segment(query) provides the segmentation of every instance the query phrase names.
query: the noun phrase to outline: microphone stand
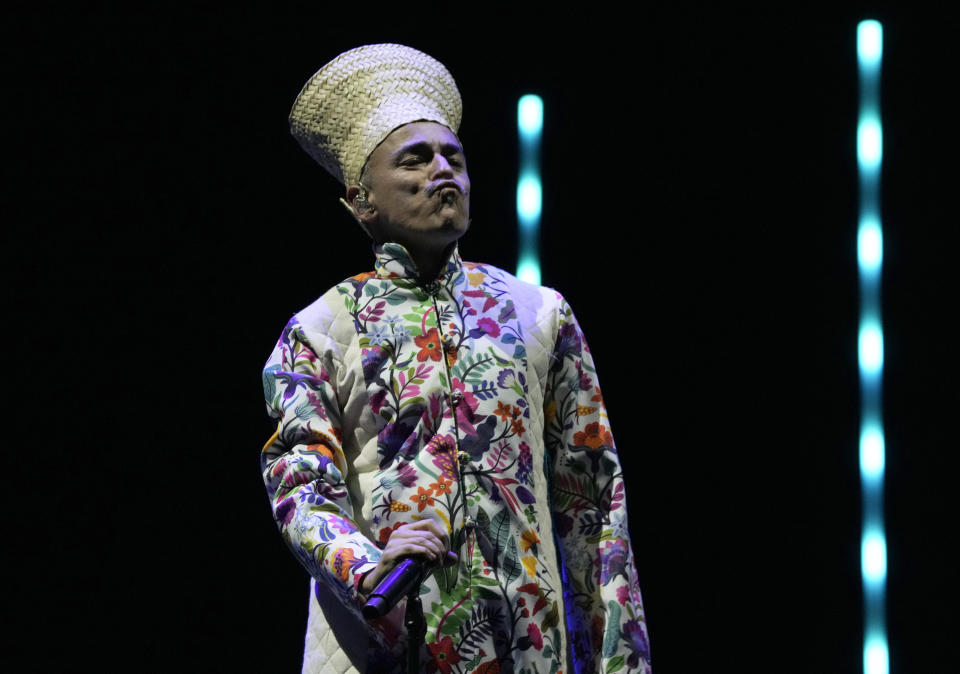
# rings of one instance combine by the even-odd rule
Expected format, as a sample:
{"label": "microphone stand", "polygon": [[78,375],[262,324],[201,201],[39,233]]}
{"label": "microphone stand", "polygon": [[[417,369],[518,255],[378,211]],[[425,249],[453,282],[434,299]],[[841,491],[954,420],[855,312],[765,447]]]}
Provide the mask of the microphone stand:
{"label": "microphone stand", "polygon": [[421,600],[419,595],[423,578],[429,569],[415,558],[406,558],[386,575],[378,584],[375,590],[367,599],[361,612],[368,621],[383,617],[403,596],[407,599],[404,622],[408,637],[407,666],[408,674],[420,674],[419,657],[427,628]]}
{"label": "microphone stand", "polygon": [[419,674],[420,670],[419,656],[426,632],[427,627],[421,600],[419,596],[419,585],[414,589],[407,596],[404,624],[408,635],[407,668],[408,674]]}

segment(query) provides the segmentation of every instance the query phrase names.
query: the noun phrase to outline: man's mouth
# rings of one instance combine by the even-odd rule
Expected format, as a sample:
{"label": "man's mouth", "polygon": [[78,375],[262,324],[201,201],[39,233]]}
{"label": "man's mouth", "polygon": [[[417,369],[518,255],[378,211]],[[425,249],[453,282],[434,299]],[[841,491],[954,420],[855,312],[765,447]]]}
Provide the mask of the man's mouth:
{"label": "man's mouth", "polygon": [[[443,191],[448,188],[452,188],[462,195],[462,189],[460,185],[454,181],[444,181],[429,187],[427,191],[427,196],[431,197],[439,191],[443,197]],[[451,194],[448,191],[447,194]]]}

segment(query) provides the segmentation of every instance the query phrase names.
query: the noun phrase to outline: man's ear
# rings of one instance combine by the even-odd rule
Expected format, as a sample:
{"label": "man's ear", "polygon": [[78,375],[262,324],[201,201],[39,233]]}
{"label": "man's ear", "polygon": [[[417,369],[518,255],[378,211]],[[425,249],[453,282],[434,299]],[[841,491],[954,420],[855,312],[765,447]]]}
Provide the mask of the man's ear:
{"label": "man's ear", "polygon": [[371,227],[374,223],[376,218],[376,209],[368,200],[366,190],[359,186],[353,185],[348,187],[347,186],[345,198],[341,198],[341,202],[364,231],[370,238],[376,240]]}

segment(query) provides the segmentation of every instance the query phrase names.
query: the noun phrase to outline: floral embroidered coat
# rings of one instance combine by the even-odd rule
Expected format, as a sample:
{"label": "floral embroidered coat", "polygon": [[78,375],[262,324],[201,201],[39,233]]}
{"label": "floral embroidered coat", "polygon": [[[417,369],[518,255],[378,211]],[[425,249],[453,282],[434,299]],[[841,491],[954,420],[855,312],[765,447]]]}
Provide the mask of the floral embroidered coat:
{"label": "floral embroidered coat", "polygon": [[304,671],[403,671],[404,638],[401,607],[371,626],[363,622],[357,588],[363,574],[375,567],[381,548],[399,526],[429,517],[447,529],[460,563],[429,575],[420,589],[428,625],[421,661],[424,672],[526,673],[649,671],[649,653],[646,628],[627,527],[624,483],[589,350],[569,306],[557,292],[523,282],[496,267],[463,262],[455,249],[436,283],[418,286],[415,265],[402,245],[378,246],[376,271],[349,278],[290,320],[263,373],[268,408],[280,426],[262,452],[263,476],[281,534],[315,580]]}

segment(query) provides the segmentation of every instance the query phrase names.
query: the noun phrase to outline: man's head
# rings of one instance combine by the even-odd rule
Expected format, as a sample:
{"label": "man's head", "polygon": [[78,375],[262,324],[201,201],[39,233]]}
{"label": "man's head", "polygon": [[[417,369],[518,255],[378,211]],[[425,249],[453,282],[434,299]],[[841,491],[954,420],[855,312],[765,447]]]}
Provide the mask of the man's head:
{"label": "man's head", "polygon": [[417,50],[399,44],[375,44],[360,47],[341,54],[317,71],[304,86],[293,105],[289,117],[291,132],[306,152],[345,186],[358,185],[361,170],[374,150],[396,129],[415,121],[432,121],[443,125],[456,134],[463,113],[460,94],[450,73],[440,62]]}
{"label": "man's head", "polygon": [[450,129],[440,123],[417,121],[397,128],[370,154],[358,184],[347,187],[346,198],[361,225],[374,240],[399,242],[411,249],[443,247],[457,240],[468,229],[470,183],[463,150],[457,137]]}

